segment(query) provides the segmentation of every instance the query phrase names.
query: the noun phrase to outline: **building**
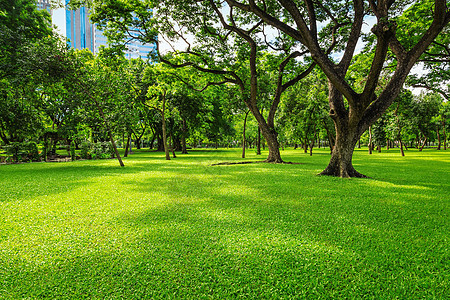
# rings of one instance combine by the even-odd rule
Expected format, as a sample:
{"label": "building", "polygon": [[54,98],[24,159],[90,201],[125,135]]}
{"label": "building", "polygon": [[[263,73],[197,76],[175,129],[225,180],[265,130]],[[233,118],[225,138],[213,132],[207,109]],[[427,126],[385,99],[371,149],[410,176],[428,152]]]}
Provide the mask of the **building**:
{"label": "building", "polygon": [[[65,9],[66,32],[66,36],[68,44],[73,48],[78,49],[83,49],[87,48],[94,53],[95,46],[94,45],[95,40],[94,37],[94,25],[90,23],[88,10],[84,7],[80,8],[81,9],[73,10]],[[69,0],[66,0],[66,5],[68,4]]]}
{"label": "building", "polygon": [[[68,40],[68,44],[73,48],[80,49],[84,49],[86,48],[90,50],[95,54],[99,52],[102,45],[107,47],[107,38],[104,36],[103,31],[98,28],[95,24],[91,24],[89,17],[89,12],[87,8],[83,7],[77,10],[73,10],[65,9],[65,35]],[[125,58],[137,58],[139,57],[146,58],[148,54],[155,50],[155,45],[144,45],[137,41],[126,42],[128,50],[125,54]],[[66,7],[69,1],[70,0],[66,0]]]}
{"label": "building", "polygon": [[[46,9],[51,15],[53,20],[53,24],[59,28],[60,34],[67,38],[67,42],[70,47],[77,49],[88,49],[96,55],[100,50],[101,46],[107,46],[107,39],[102,32],[96,25],[91,23],[89,19],[89,12],[87,8],[83,7],[76,10],[70,10],[66,8],[52,10],[50,2],[52,0],[37,0],[37,9]],[[127,50],[124,55],[127,59],[140,57],[145,58],[156,49],[155,45],[145,45],[135,40],[126,42]],[[65,0],[66,7],[70,0]]]}
{"label": "building", "polygon": [[52,11],[51,7],[50,0],[38,0],[37,3],[37,8],[40,10],[46,10],[48,11],[50,15],[52,15]]}

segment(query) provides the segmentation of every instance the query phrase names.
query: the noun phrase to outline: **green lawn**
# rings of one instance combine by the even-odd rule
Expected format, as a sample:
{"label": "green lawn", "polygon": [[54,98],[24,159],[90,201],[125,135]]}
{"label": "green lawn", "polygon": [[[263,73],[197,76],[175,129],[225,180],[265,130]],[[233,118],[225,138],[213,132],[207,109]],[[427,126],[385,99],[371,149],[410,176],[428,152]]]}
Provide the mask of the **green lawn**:
{"label": "green lawn", "polygon": [[[314,176],[327,165],[329,153],[325,150],[318,151],[311,157],[298,150],[286,150],[282,152],[284,160],[303,163],[289,165],[257,164],[210,166],[211,163],[239,160],[239,150],[194,150],[171,161],[165,161],[162,153],[138,152],[125,159],[126,168],[120,168],[116,160],[81,161],[64,163],[38,163],[0,166],[0,299],[80,299],[84,298],[95,299],[209,299],[248,298],[261,299],[322,298],[361,299],[449,299],[450,261],[449,249],[450,151],[410,150],[402,158],[397,149],[369,156],[366,150],[357,150],[354,159],[355,168],[372,179],[344,179]],[[249,149],[247,160],[264,159]]]}

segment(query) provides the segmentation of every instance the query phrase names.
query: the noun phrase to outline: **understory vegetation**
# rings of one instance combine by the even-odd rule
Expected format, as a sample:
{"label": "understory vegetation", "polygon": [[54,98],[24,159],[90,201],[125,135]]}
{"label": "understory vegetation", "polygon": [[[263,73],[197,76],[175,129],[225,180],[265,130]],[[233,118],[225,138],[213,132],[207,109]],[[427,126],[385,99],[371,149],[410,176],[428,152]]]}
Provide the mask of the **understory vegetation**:
{"label": "understory vegetation", "polygon": [[[319,149],[314,157],[291,148],[282,152],[285,160],[300,164],[253,164],[210,166],[214,163],[240,161],[238,149],[205,150],[196,149],[167,162],[160,153],[138,150],[124,160],[127,166],[121,169],[114,160],[79,161],[60,163],[38,163],[0,166],[0,299],[80,299],[84,298],[111,299],[180,299],[231,298],[286,299],[290,298],[449,299],[449,224],[450,156],[444,151],[409,149],[406,157],[399,157],[398,148],[368,155],[366,150],[355,149],[353,164],[373,179],[345,179],[317,175],[329,161],[329,149]],[[249,150],[246,160],[253,161],[264,159]]]}

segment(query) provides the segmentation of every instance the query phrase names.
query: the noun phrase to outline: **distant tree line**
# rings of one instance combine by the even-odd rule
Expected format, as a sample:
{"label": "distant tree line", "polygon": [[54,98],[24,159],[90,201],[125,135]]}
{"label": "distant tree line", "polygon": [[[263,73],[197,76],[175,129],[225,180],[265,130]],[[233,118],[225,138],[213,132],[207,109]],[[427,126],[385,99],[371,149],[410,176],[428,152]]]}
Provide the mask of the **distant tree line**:
{"label": "distant tree line", "polygon": [[[447,149],[449,78],[449,26],[450,14],[446,0],[424,0],[413,3],[390,1],[253,1],[245,2],[226,0],[226,5],[220,1],[123,1],[71,0],[72,8],[84,5],[90,8],[92,21],[104,29],[110,44],[96,55],[86,50],[73,50],[49,28],[50,19],[46,11],[37,11],[33,0],[14,0],[15,5],[1,4],[0,11],[0,139],[2,147],[15,160],[44,160],[56,156],[58,147],[64,147],[74,160],[83,143],[85,157],[116,157],[123,167],[117,147],[125,148],[124,156],[128,156],[134,147],[164,151],[166,159],[175,158],[176,152],[187,153],[190,146],[241,147],[245,158],[245,148],[254,147],[259,155],[262,148],[268,150],[267,162],[283,162],[280,149],[288,145],[301,148],[312,155],[314,147],[330,146],[330,163],[321,174],[345,177],[365,177],[354,169],[351,161],[354,148],[364,144],[369,146],[369,151],[380,151],[382,147],[398,147],[403,155],[405,148],[435,145],[437,149]],[[123,54],[125,37],[156,45],[156,51],[148,58],[126,60]],[[182,41],[187,48],[162,53],[161,40],[171,43]],[[407,76],[416,62],[422,62],[426,72],[421,76]],[[363,21],[369,17],[377,20],[371,32],[362,32]],[[429,92],[416,96],[403,87],[424,87]],[[357,51],[357,44],[364,39],[363,51]],[[94,145],[109,142],[108,146]]]}

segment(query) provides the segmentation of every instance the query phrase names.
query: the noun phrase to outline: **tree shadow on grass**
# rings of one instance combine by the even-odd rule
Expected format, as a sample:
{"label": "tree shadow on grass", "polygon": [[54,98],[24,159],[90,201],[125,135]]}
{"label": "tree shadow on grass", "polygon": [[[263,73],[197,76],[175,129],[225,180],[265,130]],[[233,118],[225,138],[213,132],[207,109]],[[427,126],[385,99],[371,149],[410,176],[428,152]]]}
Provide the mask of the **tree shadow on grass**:
{"label": "tree shadow on grass", "polygon": [[[380,180],[348,180],[312,176],[314,165],[248,165],[229,168],[210,168],[203,165],[187,166],[180,161],[176,164],[138,162],[128,169],[92,168],[90,176],[119,176],[124,172],[135,173],[153,171],[159,172],[154,176],[122,181],[123,189],[137,191],[137,195],[148,196],[148,204],[142,203],[138,210],[123,211],[108,218],[105,227],[118,229],[105,234],[98,242],[86,245],[67,242],[67,251],[55,256],[49,256],[43,261],[17,260],[16,254],[5,251],[0,259],[2,293],[12,298],[241,298],[420,298],[445,297],[446,251],[446,212],[438,214],[436,207],[423,206],[426,201],[436,200],[434,193],[426,200],[421,192],[424,186],[419,182],[405,184],[398,173],[391,179],[396,183],[388,184]],[[159,205],[153,205],[152,201],[160,201]],[[71,173],[76,176],[76,168]]]}
{"label": "tree shadow on grass", "polygon": [[[14,165],[3,166],[1,170],[0,184],[1,188],[0,195],[0,202],[5,202],[23,200],[45,195],[55,195],[73,190],[90,184],[88,183],[97,177],[112,176],[118,176],[140,172],[144,167],[144,165],[137,165],[130,168],[120,168],[120,166],[106,165],[102,165],[97,162],[95,164],[89,165],[85,163],[50,163]],[[151,163],[146,163],[145,168],[152,168]]]}

